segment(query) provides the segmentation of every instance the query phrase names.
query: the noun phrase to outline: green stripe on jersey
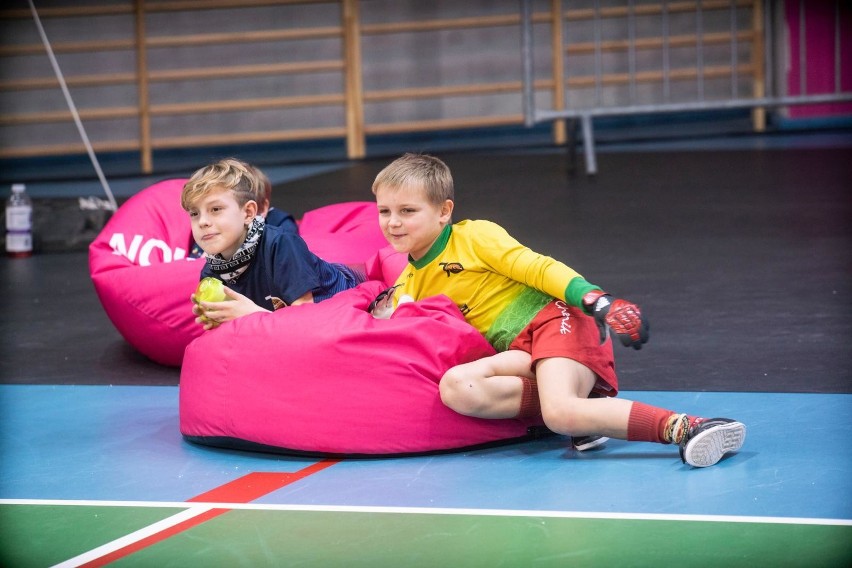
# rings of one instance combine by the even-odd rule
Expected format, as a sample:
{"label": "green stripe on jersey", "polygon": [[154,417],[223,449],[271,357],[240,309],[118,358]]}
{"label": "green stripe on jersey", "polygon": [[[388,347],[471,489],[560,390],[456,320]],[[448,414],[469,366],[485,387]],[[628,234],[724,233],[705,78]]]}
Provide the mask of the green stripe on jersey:
{"label": "green stripe on jersey", "polygon": [[497,352],[505,351],[518,334],[524,329],[540,310],[550,302],[553,298],[537,290],[527,287],[502,311],[484,335]]}

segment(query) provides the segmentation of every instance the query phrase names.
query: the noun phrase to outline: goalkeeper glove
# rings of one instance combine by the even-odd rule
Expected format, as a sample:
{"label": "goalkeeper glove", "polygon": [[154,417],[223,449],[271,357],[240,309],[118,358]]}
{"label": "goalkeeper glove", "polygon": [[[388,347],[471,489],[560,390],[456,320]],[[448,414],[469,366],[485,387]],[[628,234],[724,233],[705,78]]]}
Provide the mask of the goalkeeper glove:
{"label": "goalkeeper glove", "polygon": [[598,289],[583,295],[583,304],[592,314],[600,332],[600,340],[602,344],[606,340],[607,328],[627,347],[631,346],[635,349],[641,349],[642,345],[648,341],[649,335],[649,323],[636,304],[622,299],[616,299]]}

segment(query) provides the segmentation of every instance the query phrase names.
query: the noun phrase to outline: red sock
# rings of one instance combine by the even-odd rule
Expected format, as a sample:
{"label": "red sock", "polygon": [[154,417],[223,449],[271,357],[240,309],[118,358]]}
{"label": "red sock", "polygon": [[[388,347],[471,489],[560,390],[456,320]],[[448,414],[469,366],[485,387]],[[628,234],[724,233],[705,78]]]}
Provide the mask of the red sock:
{"label": "red sock", "polygon": [[[679,415],[671,411],[639,402],[633,402],[628,420],[628,441],[646,441],[662,443],[672,443],[682,437],[683,433],[667,431],[672,429],[669,423],[671,418]],[[687,416],[690,425],[695,423],[696,417]]]}
{"label": "red sock", "polygon": [[537,384],[537,380],[524,377],[518,377],[522,382],[522,398],[517,418],[526,418],[538,416],[541,412]]}

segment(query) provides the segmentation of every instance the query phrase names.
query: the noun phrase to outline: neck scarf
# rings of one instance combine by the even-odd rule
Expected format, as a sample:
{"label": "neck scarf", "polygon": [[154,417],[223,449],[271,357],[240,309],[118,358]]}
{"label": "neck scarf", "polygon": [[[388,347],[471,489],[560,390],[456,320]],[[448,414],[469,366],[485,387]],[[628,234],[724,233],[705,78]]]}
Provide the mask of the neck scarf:
{"label": "neck scarf", "polygon": [[258,215],[254,218],[249,226],[245,240],[236,252],[231,259],[226,259],[220,254],[209,256],[207,260],[212,271],[216,272],[222,281],[227,283],[236,281],[239,277],[248,267],[255,255],[259,241],[264,231],[265,225],[264,218]]}

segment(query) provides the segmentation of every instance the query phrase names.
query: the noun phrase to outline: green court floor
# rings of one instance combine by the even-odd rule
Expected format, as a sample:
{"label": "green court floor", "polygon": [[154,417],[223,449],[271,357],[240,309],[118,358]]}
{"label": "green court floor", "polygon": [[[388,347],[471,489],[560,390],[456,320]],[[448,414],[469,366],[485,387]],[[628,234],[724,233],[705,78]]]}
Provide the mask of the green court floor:
{"label": "green court floor", "polygon": [[[844,567],[852,565],[852,525],[835,525],[734,519],[645,517],[627,518],[584,517],[550,513],[491,511],[442,511],[435,513],[406,510],[287,510],[263,508],[242,508],[231,510],[116,560],[110,566],[164,567],[203,566],[211,567],[304,566],[329,567],[541,566],[714,566],[754,568],[762,566]],[[181,507],[54,505],[4,505],[0,507],[0,565],[11,567],[43,567],[55,565],[181,511]]]}

